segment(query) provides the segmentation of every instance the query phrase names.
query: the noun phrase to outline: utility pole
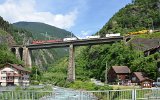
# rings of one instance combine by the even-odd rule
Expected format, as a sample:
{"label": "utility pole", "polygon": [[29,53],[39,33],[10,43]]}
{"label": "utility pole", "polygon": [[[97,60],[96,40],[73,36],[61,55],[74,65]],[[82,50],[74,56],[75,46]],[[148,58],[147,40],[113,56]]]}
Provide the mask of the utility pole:
{"label": "utility pole", "polygon": [[106,65],[105,76],[105,84],[108,84],[108,68],[107,63],[106,61]]}
{"label": "utility pole", "polygon": [[36,81],[37,79],[37,67],[36,69]]}

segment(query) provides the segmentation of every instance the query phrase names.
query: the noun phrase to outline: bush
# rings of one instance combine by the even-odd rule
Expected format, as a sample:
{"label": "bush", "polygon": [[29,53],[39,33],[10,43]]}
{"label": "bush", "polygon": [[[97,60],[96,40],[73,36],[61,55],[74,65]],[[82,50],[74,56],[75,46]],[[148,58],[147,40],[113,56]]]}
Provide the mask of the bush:
{"label": "bush", "polygon": [[33,85],[39,85],[39,82],[34,80],[32,80],[31,83]]}
{"label": "bush", "polygon": [[[95,84],[88,81],[82,82],[84,81],[76,81],[72,83],[69,85],[69,88],[78,89],[87,90],[91,90],[89,91],[94,90],[110,90],[113,88],[107,85],[102,86],[96,85]],[[85,84],[85,85],[84,86],[84,84]]]}

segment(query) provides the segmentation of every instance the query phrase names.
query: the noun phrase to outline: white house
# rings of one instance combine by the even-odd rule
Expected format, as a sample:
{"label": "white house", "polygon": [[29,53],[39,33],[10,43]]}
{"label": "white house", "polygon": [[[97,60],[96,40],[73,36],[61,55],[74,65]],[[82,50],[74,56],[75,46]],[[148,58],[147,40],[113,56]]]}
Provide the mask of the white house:
{"label": "white house", "polygon": [[20,65],[16,64],[12,64],[8,63],[6,64],[2,67],[0,69],[0,82],[1,86],[12,85],[29,85],[29,76],[30,72],[23,67],[23,66],[19,64]]}

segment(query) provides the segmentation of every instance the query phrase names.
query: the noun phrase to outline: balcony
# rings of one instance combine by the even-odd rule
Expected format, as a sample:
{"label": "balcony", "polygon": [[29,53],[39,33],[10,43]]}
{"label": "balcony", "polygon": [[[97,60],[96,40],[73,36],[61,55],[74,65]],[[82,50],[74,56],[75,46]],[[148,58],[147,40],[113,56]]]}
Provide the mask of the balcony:
{"label": "balcony", "polygon": [[5,74],[8,76],[18,76],[18,77],[23,75],[16,73],[12,73],[10,72]]}
{"label": "balcony", "polygon": [[14,82],[14,80],[12,79],[6,79],[6,82]]}

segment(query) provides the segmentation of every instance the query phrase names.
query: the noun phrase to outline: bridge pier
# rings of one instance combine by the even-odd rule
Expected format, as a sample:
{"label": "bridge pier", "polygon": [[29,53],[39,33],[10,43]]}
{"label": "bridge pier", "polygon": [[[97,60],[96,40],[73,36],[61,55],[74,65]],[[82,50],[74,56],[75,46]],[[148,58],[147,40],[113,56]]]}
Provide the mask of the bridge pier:
{"label": "bridge pier", "polygon": [[23,47],[23,54],[22,59],[24,62],[26,67],[27,65],[30,69],[32,67],[31,54],[31,50],[27,49],[29,48]]}
{"label": "bridge pier", "polygon": [[75,81],[75,67],[74,54],[74,45],[72,44],[70,44],[69,49],[69,62],[68,71],[68,75],[67,80],[71,82]]}
{"label": "bridge pier", "polygon": [[19,47],[15,47],[15,52],[16,58],[20,59]]}
{"label": "bridge pier", "polygon": [[31,50],[27,49],[29,48],[23,47],[13,47],[15,48],[11,48],[11,52],[12,52],[17,56],[15,57],[23,61],[24,61],[25,66],[27,66],[31,68],[32,67],[31,54]]}

